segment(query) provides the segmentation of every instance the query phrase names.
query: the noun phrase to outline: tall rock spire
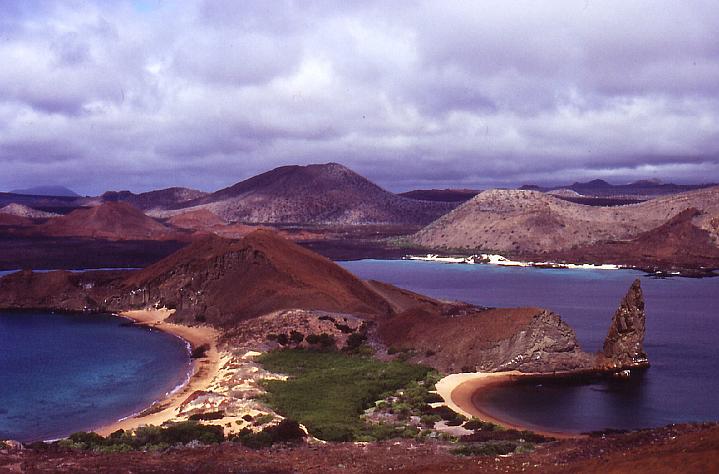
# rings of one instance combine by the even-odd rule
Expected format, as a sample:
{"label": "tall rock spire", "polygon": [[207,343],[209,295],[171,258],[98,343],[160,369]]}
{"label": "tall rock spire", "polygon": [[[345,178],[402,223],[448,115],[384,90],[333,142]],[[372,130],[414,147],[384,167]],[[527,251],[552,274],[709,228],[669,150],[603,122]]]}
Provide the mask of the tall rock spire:
{"label": "tall rock spire", "polygon": [[600,358],[600,364],[608,369],[628,369],[648,366],[649,362],[643,346],[645,331],[645,309],[640,280],[636,279],[623,299],[613,318]]}

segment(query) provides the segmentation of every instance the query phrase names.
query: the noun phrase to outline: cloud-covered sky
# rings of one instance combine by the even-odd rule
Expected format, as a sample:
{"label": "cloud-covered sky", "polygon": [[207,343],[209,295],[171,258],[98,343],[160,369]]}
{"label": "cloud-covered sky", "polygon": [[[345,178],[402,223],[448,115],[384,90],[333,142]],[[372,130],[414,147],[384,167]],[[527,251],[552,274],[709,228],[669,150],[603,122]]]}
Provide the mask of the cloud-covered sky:
{"label": "cloud-covered sky", "polygon": [[687,182],[719,181],[719,10],[715,0],[685,1],[570,0],[566,1],[359,1],[223,0],[161,1],[1,0],[0,9],[0,190],[44,184],[62,184],[88,195],[115,188],[141,191],[177,185],[214,190],[283,164],[341,162],[395,192],[416,187],[488,187],[604,178],[615,183],[647,178]]}

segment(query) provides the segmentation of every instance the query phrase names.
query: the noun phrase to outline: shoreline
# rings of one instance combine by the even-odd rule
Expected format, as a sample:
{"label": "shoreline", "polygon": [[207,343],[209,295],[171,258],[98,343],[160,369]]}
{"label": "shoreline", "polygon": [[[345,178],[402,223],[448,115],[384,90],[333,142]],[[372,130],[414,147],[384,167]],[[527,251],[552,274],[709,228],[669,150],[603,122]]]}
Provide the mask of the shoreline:
{"label": "shoreline", "polygon": [[145,326],[165,332],[181,339],[189,345],[191,350],[205,344],[210,345],[203,359],[191,359],[191,369],[189,375],[183,382],[163,397],[137,413],[111,423],[98,427],[93,430],[104,437],[119,429],[130,430],[143,425],[153,425],[157,426],[176,417],[181,405],[190,395],[196,391],[206,390],[219,372],[221,358],[217,346],[217,331],[209,326],[199,326],[191,327],[164,321],[175,311],[164,309],[151,310],[139,310],[120,312],[119,316],[132,320],[135,324]]}
{"label": "shoreline", "polygon": [[521,377],[532,378],[542,374],[529,374],[516,371],[508,372],[484,372],[450,374],[436,383],[436,391],[444,400],[447,407],[469,418],[476,418],[482,421],[494,423],[508,429],[525,430],[531,431],[540,435],[560,439],[573,439],[584,438],[587,436],[579,433],[545,430],[502,419],[492,415],[483,410],[474,403],[474,395],[477,391],[490,389],[494,386],[514,381]]}

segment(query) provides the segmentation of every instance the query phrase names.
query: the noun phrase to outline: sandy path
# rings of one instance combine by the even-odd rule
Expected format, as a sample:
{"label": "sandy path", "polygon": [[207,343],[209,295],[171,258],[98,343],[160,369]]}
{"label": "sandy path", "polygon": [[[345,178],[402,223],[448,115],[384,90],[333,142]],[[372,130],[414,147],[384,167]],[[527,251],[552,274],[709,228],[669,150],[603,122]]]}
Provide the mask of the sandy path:
{"label": "sandy path", "polygon": [[515,380],[519,377],[530,377],[537,376],[537,374],[528,374],[516,371],[508,372],[476,373],[468,373],[452,374],[440,380],[436,385],[436,391],[444,399],[447,406],[453,410],[467,417],[472,417],[508,428],[520,430],[529,430],[542,435],[562,439],[584,438],[584,435],[573,433],[538,430],[532,427],[522,425],[497,418],[483,411],[474,404],[473,397],[478,390],[487,389],[494,385],[504,383]]}
{"label": "sandy path", "polygon": [[193,372],[188,382],[181,388],[166,398],[157,402],[141,414],[102,427],[95,430],[99,434],[105,436],[119,429],[133,429],[143,425],[159,425],[174,418],[178,414],[180,405],[194,391],[207,389],[219,371],[220,365],[220,357],[216,343],[218,334],[216,330],[208,326],[191,327],[163,321],[172,314],[172,310],[162,309],[158,310],[143,310],[123,312],[121,316],[129,318],[140,324],[146,325],[180,337],[188,342],[194,348],[207,343],[210,347],[204,359],[193,359]]}

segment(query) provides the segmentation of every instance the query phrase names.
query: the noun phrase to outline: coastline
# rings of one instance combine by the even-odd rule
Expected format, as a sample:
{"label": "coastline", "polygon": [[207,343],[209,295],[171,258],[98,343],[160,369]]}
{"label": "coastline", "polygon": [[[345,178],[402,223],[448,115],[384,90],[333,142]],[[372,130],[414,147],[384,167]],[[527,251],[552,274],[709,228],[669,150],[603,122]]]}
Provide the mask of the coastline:
{"label": "coastline", "polygon": [[530,374],[517,371],[507,372],[484,372],[450,374],[436,383],[436,391],[445,401],[446,406],[458,413],[470,418],[474,417],[483,421],[493,423],[508,429],[525,430],[531,431],[541,435],[558,439],[571,439],[583,438],[587,436],[578,433],[560,432],[538,429],[501,419],[487,413],[475,405],[473,398],[476,391],[489,389],[493,386],[514,381],[521,377],[535,377],[539,374]]}
{"label": "coastline", "polygon": [[217,331],[209,326],[199,326],[193,327],[176,324],[164,321],[175,311],[164,309],[140,310],[122,312],[118,315],[127,318],[139,325],[147,326],[176,336],[188,343],[192,349],[205,344],[209,346],[204,358],[191,360],[192,367],[190,376],[179,386],[162,399],[156,401],[150,406],[138,413],[95,429],[98,434],[105,436],[120,429],[131,430],[143,425],[154,425],[158,426],[176,417],[183,402],[194,392],[207,389],[220,371],[221,359],[217,346]]}

